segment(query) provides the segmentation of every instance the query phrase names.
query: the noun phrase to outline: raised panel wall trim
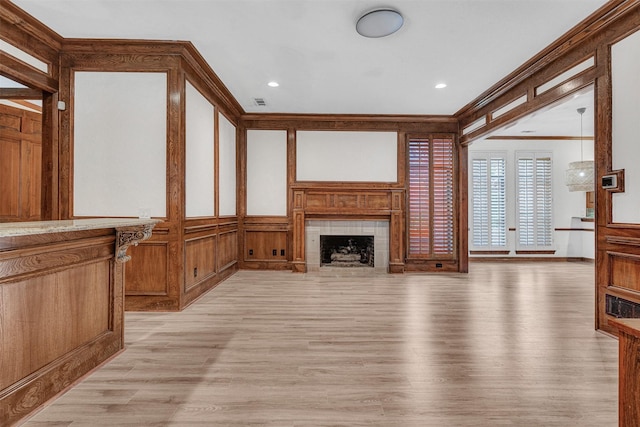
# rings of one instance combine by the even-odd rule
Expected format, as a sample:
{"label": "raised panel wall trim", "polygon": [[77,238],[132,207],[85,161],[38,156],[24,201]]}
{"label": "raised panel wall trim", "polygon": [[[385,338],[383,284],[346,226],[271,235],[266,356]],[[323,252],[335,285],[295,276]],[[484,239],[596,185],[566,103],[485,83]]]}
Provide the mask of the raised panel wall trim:
{"label": "raised panel wall trim", "polygon": [[304,216],[307,220],[311,219],[316,220],[333,220],[356,221],[360,220],[367,221],[377,220],[384,221],[390,221],[391,216],[394,212],[385,211],[379,212],[369,212],[347,213],[343,212],[334,213],[334,211],[311,211]]}
{"label": "raised panel wall trim", "polygon": [[181,301],[180,311],[198,299],[202,295],[211,289],[212,289],[218,285],[227,278],[233,274],[238,270],[235,268],[229,268],[210,278],[191,288],[189,292],[184,295]]}
{"label": "raised panel wall trim", "polygon": [[218,224],[206,224],[204,225],[185,226],[184,229],[184,233],[187,234],[199,233],[209,231],[217,231],[218,227],[219,227]]}
{"label": "raised panel wall trim", "polygon": [[627,288],[623,288],[615,286],[609,286],[603,289],[605,295],[609,295],[628,300],[636,303],[640,303],[640,292],[632,290]]}
{"label": "raised panel wall trim", "polygon": [[11,387],[12,393],[0,393],[0,421],[0,425],[12,425],[46,403],[50,399],[62,392],[105,360],[121,351],[123,347],[123,339],[117,333],[107,332],[91,342],[81,346],[41,368]]}
{"label": "raised panel wall trim", "polygon": [[613,257],[627,258],[632,259],[638,261],[640,261],[640,254],[625,253],[621,252],[613,251],[606,251],[606,253],[610,258]]}
{"label": "raised panel wall trim", "polygon": [[624,245],[640,247],[640,238],[621,236],[606,236],[605,239],[607,243],[614,245]]}
{"label": "raised panel wall trim", "polygon": [[291,270],[292,268],[291,264],[287,261],[260,261],[252,260],[250,261],[243,261],[241,265],[241,269],[258,270],[280,270],[278,271],[287,270]]}
{"label": "raised panel wall trim", "polygon": [[243,224],[245,227],[249,225],[274,224],[277,225],[284,225],[288,224],[288,217],[284,216],[246,216],[243,221]]}
{"label": "raised panel wall trim", "polygon": [[206,234],[193,237],[189,238],[185,238],[184,241],[185,243],[192,242],[199,240],[216,237],[219,234],[215,233],[208,233],[210,234]]}
{"label": "raised panel wall trim", "polygon": [[218,248],[218,238],[217,234],[210,234],[187,239],[185,239],[184,252],[184,292],[188,293],[193,288],[205,281],[216,275],[216,264]]}
{"label": "raised panel wall trim", "polygon": [[[152,240],[155,233],[155,228],[154,233],[150,239],[142,242],[138,246],[129,249],[132,253],[132,260],[125,265],[125,269],[128,273],[125,285],[125,309],[129,310],[130,297],[141,297],[145,296],[154,297],[161,297],[166,298],[169,294],[169,285],[168,281],[170,260],[169,249],[170,242],[166,240]],[[162,263],[166,266],[162,272],[159,267],[162,266],[157,259],[151,260],[140,251],[151,250],[154,246],[163,249]],[[154,289],[145,288],[144,290],[136,289],[131,288],[137,284],[136,280],[143,280],[159,287]],[[154,280],[148,280],[150,274],[159,276],[151,278]],[[142,265],[135,269],[139,261]],[[138,278],[142,275],[142,279]],[[133,271],[129,272],[130,268]],[[152,270],[145,270],[148,268]]]}
{"label": "raised panel wall trim", "polygon": [[19,279],[23,280],[29,278],[65,269],[72,265],[77,265],[95,262],[113,257],[115,250],[115,239],[111,236],[88,241],[76,242],[72,244],[56,244],[43,250],[32,249],[18,250],[0,254],[0,270],[2,274],[0,284]]}
{"label": "raised panel wall trim", "polygon": [[404,187],[397,183],[391,182],[367,182],[363,181],[353,182],[339,182],[317,181],[296,181],[291,186],[291,190],[306,192],[310,191],[319,192],[338,192],[342,191],[347,192],[360,192],[372,194],[386,193],[393,191],[404,190]]}
{"label": "raised panel wall trim", "polygon": [[218,268],[218,273],[221,273],[230,268],[237,266],[238,262],[237,260],[234,260]]}
{"label": "raised panel wall trim", "polygon": [[629,290],[635,292],[640,292],[640,255],[615,253],[608,252],[609,276],[609,286]]}
{"label": "raised panel wall trim", "polygon": [[143,311],[158,312],[177,311],[180,309],[179,304],[179,300],[177,297],[162,295],[155,295],[145,294],[143,295],[127,294],[125,300],[125,311]]}

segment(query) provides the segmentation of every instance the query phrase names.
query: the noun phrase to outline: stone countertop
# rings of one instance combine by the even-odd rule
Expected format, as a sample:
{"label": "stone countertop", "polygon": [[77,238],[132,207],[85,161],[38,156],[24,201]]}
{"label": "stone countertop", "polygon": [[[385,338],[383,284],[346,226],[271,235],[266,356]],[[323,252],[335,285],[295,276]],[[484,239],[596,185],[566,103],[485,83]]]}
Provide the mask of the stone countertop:
{"label": "stone countertop", "polygon": [[87,230],[109,228],[116,228],[137,226],[152,225],[162,222],[162,220],[152,219],[124,218],[95,218],[91,219],[58,220],[50,221],[19,222],[11,223],[0,223],[0,238],[5,237],[12,237],[42,234],[65,232]]}

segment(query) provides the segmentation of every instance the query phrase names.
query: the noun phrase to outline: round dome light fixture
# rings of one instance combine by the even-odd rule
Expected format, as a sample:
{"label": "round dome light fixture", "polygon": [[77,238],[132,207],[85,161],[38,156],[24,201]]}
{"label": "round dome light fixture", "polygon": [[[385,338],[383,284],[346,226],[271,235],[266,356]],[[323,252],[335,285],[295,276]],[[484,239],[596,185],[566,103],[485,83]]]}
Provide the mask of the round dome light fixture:
{"label": "round dome light fixture", "polygon": [[377,9],[366,13],[359,18],[356,25],[356,31],[362,36],[370,38],[378,38],[387,36],[392,34],[399,30],[402,27],[404,20],[401,14],[396,10],[384,8],[386,9]]}

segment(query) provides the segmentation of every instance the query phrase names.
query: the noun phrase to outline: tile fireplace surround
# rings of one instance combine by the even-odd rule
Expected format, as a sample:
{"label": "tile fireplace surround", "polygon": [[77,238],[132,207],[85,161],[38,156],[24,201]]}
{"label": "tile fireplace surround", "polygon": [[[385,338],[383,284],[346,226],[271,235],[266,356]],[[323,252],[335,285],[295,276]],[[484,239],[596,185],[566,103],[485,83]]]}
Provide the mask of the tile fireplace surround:
{"label": "tile fireplace surround", "polygon": [[374,268],[375,272],[385,273],[388,271],[389,259],[389,221],[366,221],[360,220],[354,221],[332,220],[307,220],[305,226],[305,242],[306,266],[308,272],[317,272],[326,269],[346,269],[353,270],[353,268],[345,267],[320,267],[320,235],[333,235],[374,236],[375,254],[375,263]]}

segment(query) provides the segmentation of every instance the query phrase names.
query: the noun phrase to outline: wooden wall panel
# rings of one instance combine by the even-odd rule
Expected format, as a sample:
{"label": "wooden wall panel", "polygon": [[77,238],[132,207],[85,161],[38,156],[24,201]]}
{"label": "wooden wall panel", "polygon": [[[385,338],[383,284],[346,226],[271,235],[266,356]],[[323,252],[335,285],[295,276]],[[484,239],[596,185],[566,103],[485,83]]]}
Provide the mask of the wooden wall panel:
{"label": "wooden wall panel", "polygon": [[23,198],[26,202],[23,208],[23,217],[29,220],[39,220],[41,215],[42,163],[42,143],[24,141],[23,144],[23,151],[22,174],[24,181],[22,186]]}
{"label": "wooden wall panel", "polygon": [[110,266],[107,260],[7,285],[2,288],[4,335],[0,389],[5,388],[57,358],[88,342],[109,329]]}
{"label": "wooden wall panel", "polygon": [[226,269],[237,262],[238,248],[238,234],[237,230],[232,230],[234,231],[221,232],[218,237],[218,253],[217,270],[218,272]]}
{"label": "wooden wall panel", "polygon": [[[344,184],[340,190],[330,189],[318,190],[306,189],[300,201],[300,206],[294,206],[297,208],[303,208],[307,214],[322,213],[358,215],[373,215],[377,214],[388,215],[392,208],[391,197],[391,193],[387,190],[382,189],[377,193],[358,188],[349,188],[351,184]],[[303,187],[299,185],[295,187],[302,189]]]}
{"label": "wooden wall panel", "polygon": [[244,261],[286,261],[287,257],[287,231],[245,231],[245,248]]}
{"label": "wooden wall panel", "polygon": [[0,218],[3,220],[18,220],[20,213],[20,168],[21,146],[20,141],[2,139],[0,142],[0,182],[2,187],[0,193]]}
{"label": "wooden wall panel", "polygon": [[160,295],[165,296],[168,292],[167,286],[168,276],[168,242],[164,241],[149,241],[129,249],[132,259],[125,266],[125,295],[129,296],[146,295]]}
{"label": "wooden wall panel", "polygon": [[216,273],[216,254],[217,238],[216,234],[192,239],[185,241],[185,292],[189,291],[192,287],[207,279]]}
{"label": "wooden wall panel", "polygon": [[75,381],[122,349],[124,345],[123,324],[124,317],[123,288],[125,253],[127,247],[148,236],[152,224],[123,223],[119,221],[113,226],[90,223],[77,224],[78,230],[61,229],[68,223],[58,223],[59,232],[44,228],[33,234],[0,238],[0,387],[0,425],[11,425],[72,385]]}
{"label": "wooden wall panel", "polygon": [[42,118],[40,114],[0,104],[0,221],[20,221],[39,220],[41,211],[42,165],[42,146],[41,142],[42,128]]}
{"label": "wooden wall panel", "polygon": [[613,286],[640,292],[640,256],[636,255],[626,255],[610,254],[609,259],[611,275],[611,286]]}
{"label": "wooden wall panel", "polygon": [[[51,331],[64,331],[64,326],[57,312],[58,307],[55,303],[57,291],[56,287],[49,284],[53,274],[2,286],[2,304],[3,334],[2,351],[0,355],[2,369],[0,371],[0,389],[6,388],[44,365],[48,357],[55,358],[62,354],[63,341],[58,339]],[[30,319],[30,314],[35,316]]]}

